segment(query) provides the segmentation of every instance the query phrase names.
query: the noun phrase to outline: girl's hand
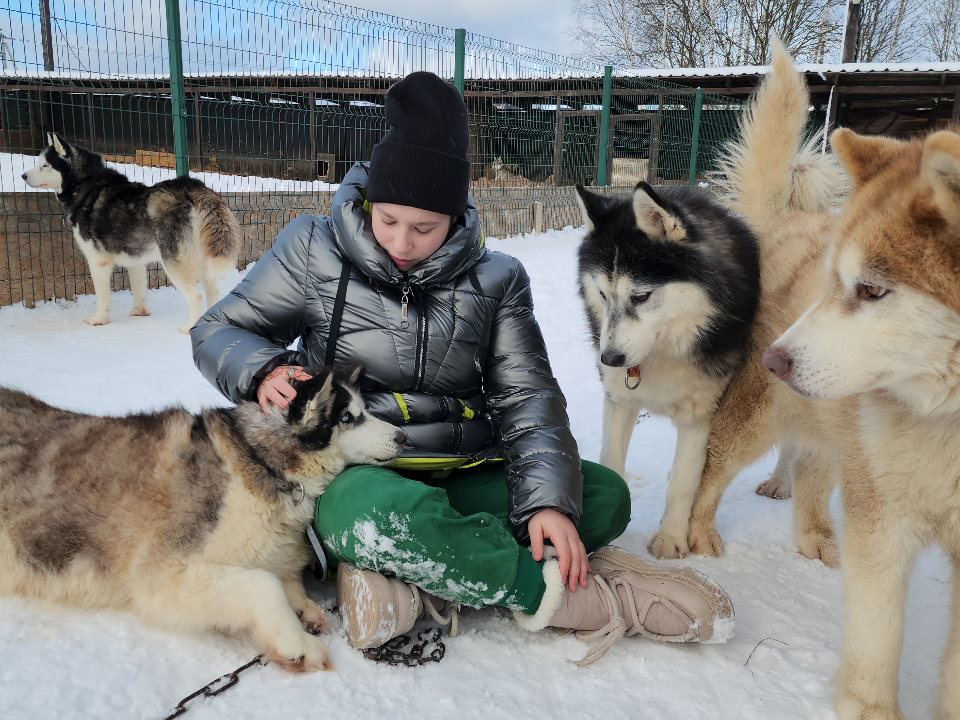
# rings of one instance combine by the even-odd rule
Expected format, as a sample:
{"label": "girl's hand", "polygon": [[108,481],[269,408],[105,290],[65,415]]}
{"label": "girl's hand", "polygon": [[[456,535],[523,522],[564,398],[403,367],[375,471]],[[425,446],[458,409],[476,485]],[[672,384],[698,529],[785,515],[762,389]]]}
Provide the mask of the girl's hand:
{"label": "girl's hand", "polygon": [[296,397],[296,392],[289,382],[290,379],[309,380],[312,376],[304,372],[300,366],[279,366],[270,373],[261,381],[256,394],[259,405],[265,414],[270,414],[270,407],[271,403],[282,409],[287,408],[290,400]]}
{"label": "girl's hand", "polygon": [[528,526],[531,542],[531,552],[535,561],[540,561],[544,554],[544,539],[549,538],[557,551],[561,581],[566,585],[569,575],[569,590],[575,592],[578,584],[583,587],[587,587],[587,574],[591,572],[586,552],[573,523],[564,513],[551,509],[544,509],[533,515],[529,521]]}

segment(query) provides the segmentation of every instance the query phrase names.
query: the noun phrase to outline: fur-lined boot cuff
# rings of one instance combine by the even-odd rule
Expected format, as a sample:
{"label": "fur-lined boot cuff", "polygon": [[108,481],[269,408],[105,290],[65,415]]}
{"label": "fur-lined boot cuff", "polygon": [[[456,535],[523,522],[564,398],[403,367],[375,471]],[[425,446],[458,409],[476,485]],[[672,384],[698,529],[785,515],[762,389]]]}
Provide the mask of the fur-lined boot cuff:
{"label": "fur-lined boot cuff", "polygon": [[550,621],[560,607],[565,589],[560,576],[558,559],[549,559],[543,565],[543,576],[546,586],[540,605],[534,614],[528,614],[518,611],[514,611],[514,616],[521,627],[529,632],[536,632],[548,627]]}

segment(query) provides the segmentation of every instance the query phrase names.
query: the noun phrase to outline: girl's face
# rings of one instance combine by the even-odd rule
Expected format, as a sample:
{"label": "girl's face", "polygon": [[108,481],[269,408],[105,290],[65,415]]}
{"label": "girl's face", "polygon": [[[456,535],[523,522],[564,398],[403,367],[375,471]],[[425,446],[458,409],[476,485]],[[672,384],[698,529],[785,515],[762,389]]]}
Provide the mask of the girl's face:
{"label": "girl's face", "polygon": [[377,243],[386,252],[401,271],[405,272],[430,256],[443,245],[451,226],[452,220],[450,216],[434,212],[401,205],[382,203],[372,203],[372,232]]}

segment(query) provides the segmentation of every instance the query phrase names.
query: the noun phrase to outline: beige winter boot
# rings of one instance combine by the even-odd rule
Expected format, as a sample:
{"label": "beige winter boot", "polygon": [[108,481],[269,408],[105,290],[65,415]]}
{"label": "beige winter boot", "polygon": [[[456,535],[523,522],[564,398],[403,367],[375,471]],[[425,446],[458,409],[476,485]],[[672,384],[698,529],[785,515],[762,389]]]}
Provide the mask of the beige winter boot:
{"label": "beige winter boot", "polygon": [[389,640],[408,632],[417,621],[429,615],[443,626],[450,625],[450,637],[456,636],[458,625],[458,605],[430,595],[411,584],[406,583],[394,577],[385,576],[375,571],[360,569],[349,563],[341,562],[337,571],[337,599],[339,611],[351,645],[358,648],[379,647]]}
{"label": "beige winter boot", "polygon": [[556,560],[545,562],[543,570],[547,588],[536,614],[514,613],[520,625],[528,630],[534,631],[549,627],[577,630],[579,639],[589,642],[599,640],[576,665],[589,665],[601,657],[622,637],[637,634],[656,640],[671,642],[725,642],[733,636],[734,612],[730,598],[719,585],[695,570],[650,562],[614,546],[607,546],[590,555],[591,574],[586,588],[579,587],[573,594],[560,580],[559,566]]}

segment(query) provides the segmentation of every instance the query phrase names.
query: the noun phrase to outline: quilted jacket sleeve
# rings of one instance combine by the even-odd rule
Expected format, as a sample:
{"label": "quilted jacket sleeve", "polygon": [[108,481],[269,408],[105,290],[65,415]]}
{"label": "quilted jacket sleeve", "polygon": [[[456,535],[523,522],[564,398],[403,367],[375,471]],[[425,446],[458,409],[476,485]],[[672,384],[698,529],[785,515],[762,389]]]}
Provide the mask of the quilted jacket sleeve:
{"label": "quilted jacket sleeve", "polygon": [[527,273],[519,262],[495,317],[488,348],[489,352],[484,381],[488,407],[499,424],[505,457],[505,469],[510,499],[509,518],[512,533],[521,542],[528,540],[527,522],[537,511],[549,508],[565,513],[578,526],[582,511],[583,480],[577,444],[570,430],[565,400],[551,371],[543,338],[533,313],[533,302]]}
{"label": "quilted jacket sleeve", "polygon": [[194,361],[204,377],[234,402],[253,399],[259,381],[275,367],[285,364],[300,364],[304,362],[299,353],[286,348],[304,331],[306,314],[306,277],[312,239],[317,231],[317,219],[311,216],[301,216],[290,223],[277,235],[272,249],[263,256],[230,294],[222,299],[201,318],[191,331]]}

